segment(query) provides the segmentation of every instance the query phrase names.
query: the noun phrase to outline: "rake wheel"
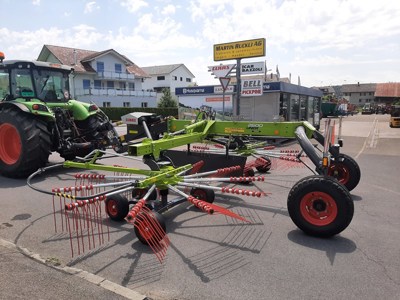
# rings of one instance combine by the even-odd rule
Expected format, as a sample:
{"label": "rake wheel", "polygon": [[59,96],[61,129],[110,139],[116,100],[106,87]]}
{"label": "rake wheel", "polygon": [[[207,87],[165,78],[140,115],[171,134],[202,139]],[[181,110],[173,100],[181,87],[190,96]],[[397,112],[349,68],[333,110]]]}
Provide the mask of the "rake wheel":
{"label": "rake wheel", "polygon": [[268,162],[265,164],[261,164],[263,165],[256,166],[257,171],[261,172],[259,173],[264,173],[268,172],[271,168],[271,159],[269,157],[263,156],[262,158]]}
{"label": "rake wheel", "polygon": [[351,222],[354,212],[354,205],[349,192],[344,186],[334,179],[330,177],[326,177],[318,175],[313,175],[302,179],[294,185],[289,193],[287,204],[289,214],[293,222],[303,231],[307,234],[318,237],[329,237],[337,234],[344,230]]}
{"label": "rake wheel", "polygon": [[124,196],[120,194],[116,194],[114,195],[108,196],[105,202],[106,210],[107,215],[114,221],[120,222],[121,221],[126,217],[129,211],[129,204],[128,199]]}
{"label": "rake wheel", "polygon": [[[156,242],[160,242],[164,237],[166,233],[166,224],[164,218],[160,213],[154,211],[150,214],[139,213],[137,219],[134,224],[134,230],[136,235],[141,243],[145,245],[149,245],[149,240],[152,240]],[[143,227],[143,225],[139,225],[139,223],[138,219],[144,219],[149,218],[155,218],[155,220],[148,222],[151,223],[156,223],[158,222],[163,230],[163,232],[162,233],[158,232],[157,235],[153,235],[155,234],[154,228],[152,231],[152,229],[147,227]]]}
{"label": "rake wheel", "polygon": [[213,203],[215,199],[215,194],[214,190],[208,189],[197,188],[193,188],[190,192],[190,196],[191,195],[197,199],[205,201],[209,203]]}
{"label": "rake wheel", "polygon": [[329,167],[327,175],[333,177],[342,184],[350,191],[354,189],[358,184],[360,180],[361,176],[361,172],[359,167],[357,163],[354,159],[349,156],[345,154],[339,154],[336,160],[332,160]]}

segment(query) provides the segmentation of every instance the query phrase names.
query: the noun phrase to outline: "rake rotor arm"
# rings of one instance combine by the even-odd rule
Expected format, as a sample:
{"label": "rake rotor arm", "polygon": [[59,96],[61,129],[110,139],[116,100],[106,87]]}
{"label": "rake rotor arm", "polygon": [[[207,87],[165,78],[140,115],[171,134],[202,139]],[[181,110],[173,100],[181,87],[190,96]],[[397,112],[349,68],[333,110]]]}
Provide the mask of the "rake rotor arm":
{"label": "rake rotor arm", "polygon": [[305,130],[303,126],[298,126],[295,131],[295,135],[297,140],[302,148],[306,154],[317,168],[317,171],[320,175],[322,172],[322,159],[309,139],[306,134]]}

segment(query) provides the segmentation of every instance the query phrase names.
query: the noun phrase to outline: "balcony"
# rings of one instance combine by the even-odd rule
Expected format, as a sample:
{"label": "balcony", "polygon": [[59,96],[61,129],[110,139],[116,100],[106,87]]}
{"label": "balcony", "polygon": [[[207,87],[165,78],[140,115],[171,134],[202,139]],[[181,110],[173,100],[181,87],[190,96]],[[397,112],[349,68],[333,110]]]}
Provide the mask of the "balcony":
{"label": "balcony", "polygon": [[123,73],[108,71],[104,71],[100,72],[97,72],[97,74],[96,79],[113,80],[122,80],[127,81],[134,80],[135,78],[134,74]]}
{"label": "balcony", "polygon": [[156,97],[156,92],[137,90],[125,89],[127,90],[119,89],[110,89],[106,88],[96,89],[93,88],[89,89],[75,89],[74,94],[75,92],[75,96],[97,96],[130,97]]}

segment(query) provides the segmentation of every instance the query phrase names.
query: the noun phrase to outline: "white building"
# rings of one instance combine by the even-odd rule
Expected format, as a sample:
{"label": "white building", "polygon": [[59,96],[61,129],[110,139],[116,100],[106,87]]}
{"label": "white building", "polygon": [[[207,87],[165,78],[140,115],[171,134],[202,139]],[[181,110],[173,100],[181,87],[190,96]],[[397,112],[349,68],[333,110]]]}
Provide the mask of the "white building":
{"label": "white building", "polygon": [[112,49],[105,50],[100,52],[49,45],[44,45],[39,55],[37,60],[68,65],[74,68],[74,75],[71,81],[71,92],[74,98],[78,100],[88,102],[92,101],[101,107],[156,107],[157,103],[156,93],[153,91],[148,91],[144,86],[145,81],[150,79],[148,74],[125,56]]}
{"label": "white building", "polygon": [[143,82],[143,90],[155,91],[161,93],[163,88],[169,88],[172,95],[175,95],[175,88],[180,87],[184,87],[193,86],[195,77],[190,71],[184,64],[170,64],[172,65],[151,66],[141,68],[151,77]]}

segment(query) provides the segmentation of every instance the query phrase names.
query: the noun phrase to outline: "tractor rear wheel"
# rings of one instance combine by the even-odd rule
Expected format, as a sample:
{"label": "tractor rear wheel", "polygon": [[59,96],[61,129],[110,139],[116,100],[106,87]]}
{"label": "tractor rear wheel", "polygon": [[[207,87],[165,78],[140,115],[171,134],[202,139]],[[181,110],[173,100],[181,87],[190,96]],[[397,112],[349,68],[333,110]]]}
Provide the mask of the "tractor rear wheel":
{"label": "tractor rear wheel", "polygon": [[353,217],[354,211],[354,205],[350,193],[344,186],[334,179],[330,177],[326,177],[318,175],[314,175],[302,179],[294,185],[289,193],[287,204],[289,214],[292,220],[301,230],[310,235],[320,237],[329,237],[337,234],[343,231],[350,223]]}
{"label": "tractor rear wheel", "polygon": [[14,178],[23,178],[28,176],[40,168],[45,166],[48,161],[52,146],[50,134],[48,130],[45,122],[32,115],[13,108],[4,108],[0,110],[0,173],[4,176]]}

